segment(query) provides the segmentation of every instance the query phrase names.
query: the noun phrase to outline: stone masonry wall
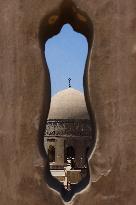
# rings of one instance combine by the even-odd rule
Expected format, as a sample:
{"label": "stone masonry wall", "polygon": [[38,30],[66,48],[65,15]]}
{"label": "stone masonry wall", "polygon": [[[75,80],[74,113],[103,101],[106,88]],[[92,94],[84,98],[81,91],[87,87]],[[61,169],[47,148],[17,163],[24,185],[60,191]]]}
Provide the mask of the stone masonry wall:
{"label": "stone masonry wall", "polygon": [[[94,38],[93,45],[89,67],[88,81],[89,95],[95,115],[97,128],[97,143],[91,159],[89,163],[92,175],[92,181],[82,193],[76,195],[72,203],[75,205],[136,205],[136,143],[136,25],[136,4],[135,0],[77,0],[73,0],[77,7],[85,12],[92,21],[94,28]],[[49,188],[45,181],[43,171],[38,169],[34,164],[37,156],[43,158],[40,154],[37,143],[38,134],[37,121],[42,110],[42,103],[44,98],[44,107],[46,115],[49,108],[50,96],[50,88],[49,83],[48,70],[44,69],[38,35],[40,24],[43,18],[55,9],[60,7],[61,0],[56,0],[0,0],[0,205],[62,205],[63,201],[57,192]]]}

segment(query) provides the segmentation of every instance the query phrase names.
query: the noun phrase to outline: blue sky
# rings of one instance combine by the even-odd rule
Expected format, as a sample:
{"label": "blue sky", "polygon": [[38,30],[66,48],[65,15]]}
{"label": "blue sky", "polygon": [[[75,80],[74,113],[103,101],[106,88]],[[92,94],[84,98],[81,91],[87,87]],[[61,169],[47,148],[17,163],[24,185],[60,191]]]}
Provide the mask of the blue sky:
{"label": "blue sky", "polygon": [[65,24],[58,35],[56,35],[48,40],[45,45],[45,54],[50,74],[51,80],[51,91],[52,95],[56,94],[59,91],[68,88],[68,80],[69,76],[72,80],[71,81],[71,87],[77,89],[81,91],[83,91],[83,76],[86,59],[88,50],[88,44],[86,38],[81,34],[74,31],[72,27],[68,24]]}

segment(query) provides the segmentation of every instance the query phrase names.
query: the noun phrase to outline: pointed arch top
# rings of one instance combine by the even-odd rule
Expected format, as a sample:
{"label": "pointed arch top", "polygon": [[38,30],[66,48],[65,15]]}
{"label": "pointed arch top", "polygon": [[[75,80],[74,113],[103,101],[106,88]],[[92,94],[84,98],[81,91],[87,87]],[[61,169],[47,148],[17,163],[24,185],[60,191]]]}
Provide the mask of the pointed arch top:
{"label": "pointed arch top", "polygon": [[89,47],[91,47],[93,39],[93,26],[92,22],[89,18],[86,13],[82,11],[78,8],[76,6],[71,0],[66,0],[61,3],[61,4],[57,9],[53,11],[48,15],[43,18],[40,24],[39,33],[39,37],[40,43],[42,48],[44,48],[45,42],[50,38],[59,33],[61,29],[64,24],[68,23],[72,26],[75,31],[80,33],[84,35],[87,39]]}

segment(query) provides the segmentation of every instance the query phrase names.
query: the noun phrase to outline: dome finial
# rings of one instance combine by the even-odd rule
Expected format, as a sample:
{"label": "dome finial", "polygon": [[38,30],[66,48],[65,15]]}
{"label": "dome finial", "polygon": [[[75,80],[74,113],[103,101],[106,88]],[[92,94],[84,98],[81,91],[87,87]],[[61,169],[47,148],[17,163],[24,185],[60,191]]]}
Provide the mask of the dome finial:
{"label": "dome finial", "polygon": [[68,78],[69,84],[69,89],[71,86],[71,78]]}

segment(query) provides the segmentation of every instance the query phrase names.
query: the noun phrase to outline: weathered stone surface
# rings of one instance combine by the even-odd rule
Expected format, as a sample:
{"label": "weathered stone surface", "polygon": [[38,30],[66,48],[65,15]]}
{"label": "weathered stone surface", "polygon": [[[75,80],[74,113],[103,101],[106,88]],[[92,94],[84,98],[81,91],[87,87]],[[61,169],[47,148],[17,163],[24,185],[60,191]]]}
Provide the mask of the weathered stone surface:
{"label": "weathered stone surface", "polygon": [[[92,172],[92,183],[81,193],[74,198],[73,204],[96,205],[136,205],[136,163],[135,161],[136,155],[136,76],[136,7],[135,0],[102,0],[74,0],[75,4],[89,16],[94,26],[94,39],[88,80],[90,97],[93,109],[96,117],[97,133],[97,143],[90,164]],[[37,145],[38,131],[35,125],[37,118],[42,111],[42,103],[44,100],[44,110],[47,116],[49,106],[50,92],[48,70],[44,69],[38,35],[41,21],[51,12],[58,8],[61,2],[60,0],[37,0],[11,0],[0,1],[0,108],[0,204],[5,205],[38,205],[63,204],[60,197],[55,191],[50,189],[45,182],[43,171],[34,165],[38,155],[42,157]]]}

